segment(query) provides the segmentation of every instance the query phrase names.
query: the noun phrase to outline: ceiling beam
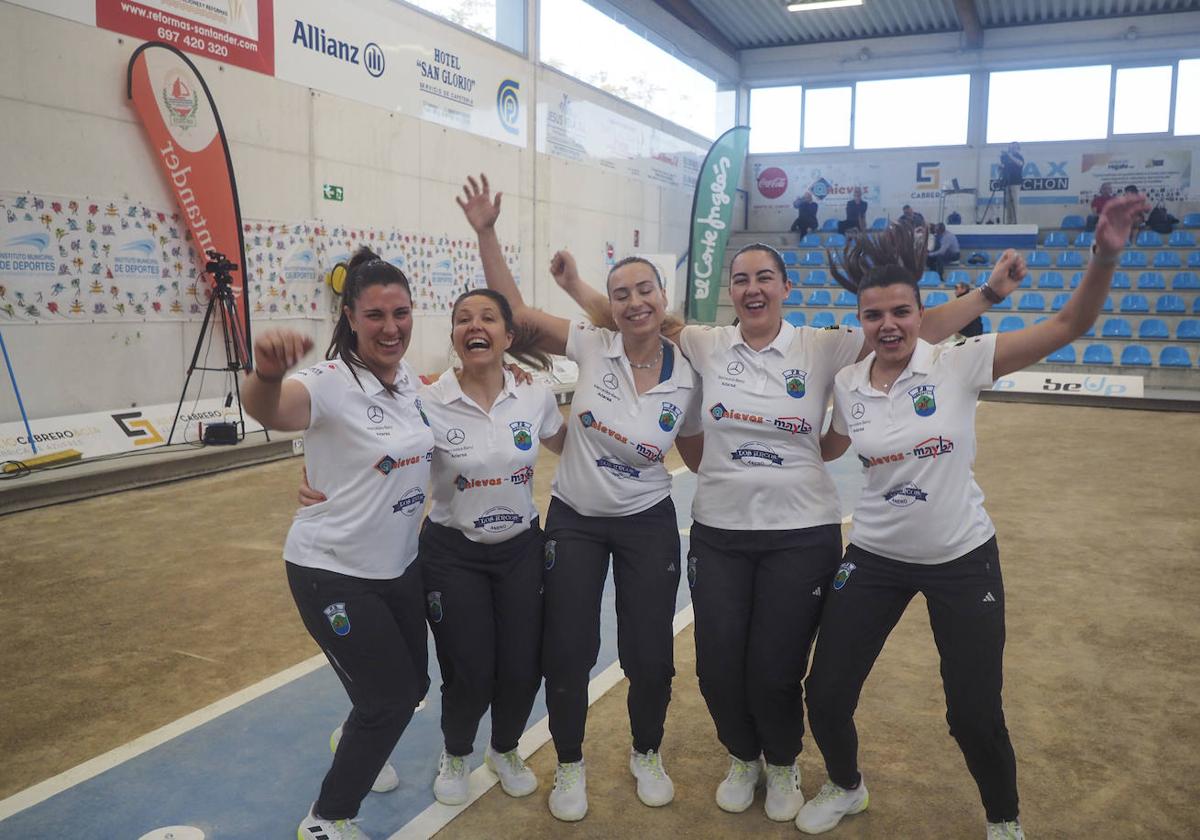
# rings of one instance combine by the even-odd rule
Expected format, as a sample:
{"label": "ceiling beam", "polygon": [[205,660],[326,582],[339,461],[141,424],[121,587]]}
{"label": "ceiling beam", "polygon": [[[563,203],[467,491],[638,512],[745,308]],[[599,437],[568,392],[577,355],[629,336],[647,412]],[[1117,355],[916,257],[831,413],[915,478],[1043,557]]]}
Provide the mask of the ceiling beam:
{"label": "ceiling beam", "polygon": [[957,18],[965,36],[965,47],[972,49],[978,49],[983,47],[984,31],[975,4],[975,0],[954,0],[954,6]]}
{"label": "ceiling beam", "polygon": [[654,0],[655,3],[691,28],[698,34],[732,57],[736,57],[738,50],[729,38],[687,0]]}

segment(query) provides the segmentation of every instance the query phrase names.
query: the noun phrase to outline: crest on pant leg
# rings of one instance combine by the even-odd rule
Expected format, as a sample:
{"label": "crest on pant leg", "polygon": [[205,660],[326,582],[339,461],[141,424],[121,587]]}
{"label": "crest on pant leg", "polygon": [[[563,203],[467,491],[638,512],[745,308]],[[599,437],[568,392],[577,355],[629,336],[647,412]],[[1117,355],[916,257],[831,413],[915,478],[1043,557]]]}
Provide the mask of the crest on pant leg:
{"label": "crest on pant leg", "polygon": [[554,567],[556,559],[556,540],[547,540],[544,547],[544,567],[546,571],[550,570]]}
{"label": "crest on pant leg", "polygon": [[851,562],[844,562],[839,567],[833,581],[833,588],[840,591],[847,583],[852,573],[856,568],[855,564]]}
{"label": "crest on pant leg", "polygon": [[444,616],[442,601],[442,593],[439,591],[432,591],[427,593],[427,607],[429,619],[434,623],[440,623]]}
{"label": "crest on pant leg", "polygon": [[697,572],[697,557],[689,555],[687,559],[687,577],[689,588],[694,588]]}
{"label": "crest on pant leg", "polygon": [[349,634],[351,627],[347,612],[343,602],[339,602],[328,605],[323,611],[331,626],[336,635],[341,636],[345,636]]}

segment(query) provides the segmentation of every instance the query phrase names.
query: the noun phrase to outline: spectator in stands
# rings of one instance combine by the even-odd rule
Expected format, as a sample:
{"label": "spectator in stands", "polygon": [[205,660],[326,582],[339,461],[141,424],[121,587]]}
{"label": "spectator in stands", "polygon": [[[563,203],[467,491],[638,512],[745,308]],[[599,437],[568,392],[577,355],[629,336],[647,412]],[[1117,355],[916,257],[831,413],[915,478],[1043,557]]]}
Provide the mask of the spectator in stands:
{"label": "spectator in stands", "polygon": [[1175,225],[1179,223],[1179,219],[1175,217],[1166,209],[1164,205],[1160,200],[1151,211],[1146,222],[1146,226],[1150,229],[1164,236],[1169,236],[1173,231]]}
{"label": "spectator in stands", "polygon": [[[1139,212],[1135,214],[1133,226],[1130,233],[1130,243],[1134,240],[1138,232],[1146,226],[1146,216],[1145,212]],[[1139,188],[1135,184],[1130,184],[1125,187],[1123,192],[1125,196],[1140,196]]]}
{"label": "spectator in stands", "polygon": [[948,231],[945,225],[940,223],[933,226],[933,231],[935,238],[935,248],[929,252],[927,259],[927,265],[929,269],[936,271],[944,282],[944,269],[945,265],[958,262],[960,258],[960,253],[958,241],[954,233]]}
{"label": "spectator in stands", "polygon": [[809,231],[817,229],[819,225],[817,217],[818,206],[809,190],[793,202],[793,206],[797,211],[797,217],[790,227],[791,232],[798,232],[801,240],[805,237]]}
{"label": "spectator in stands", "polygon": [[958,211],[951,211],[946,220],[946,224],[951,225],[958,225],[962,224],[962,218]]}
{"label": "spectator in stands", "polygon": [[1023,172],[1025,160],[1021,152],[1019,143],[1013,142],[1001,155],[1002,181],[1004,185],[1004,224],[1017,224],[1017,212],[1018,196],[1023,184]]}
{"label": "spectator in stands", "polygon": [[838,223],[838,232],[844,234],[851,230],[863,231],[867,229],[866,215],[868,204],[862,200],[862,190],[859,186],[853,189],[853,199],[846,204],[846,218]]}
{"label": "spectator in stands", "polygon": [[923,215],[913,210],[912,206],[907,204],[902,207],[902,215],[897,219],[897,223],[907,225],[914,228],[924,228],[926,223]]}
{"label": "spectator in stands", "polygon": [[[976,337],[983,334],[982,316],[978,316],[962,328],[959,333],[962,337],[967,338]],[[959,282],[955,284],[955,297],[962,297],[970,292],[972,288],[967,282]]]}
{"label": "spectator in stands", "polygon": [[1086,218],[1086,231],[1094,231],[1099,218],[1105,205],[1114,197],[1113,189],[1111,183],[1103,183],[1099,192],[1093,199],[1091,203],[1091,207],[1092,213]]}

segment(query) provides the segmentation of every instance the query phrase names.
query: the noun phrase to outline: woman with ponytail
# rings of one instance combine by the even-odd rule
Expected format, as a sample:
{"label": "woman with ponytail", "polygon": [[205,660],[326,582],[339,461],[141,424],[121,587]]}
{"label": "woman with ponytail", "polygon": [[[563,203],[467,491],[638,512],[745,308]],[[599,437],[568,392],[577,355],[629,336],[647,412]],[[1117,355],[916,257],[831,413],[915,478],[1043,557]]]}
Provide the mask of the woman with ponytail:
{"label": "woman with ponytail", "polygon": [[[1064,307],[1049,318],[1018,331],[980,336],[937,348],[923,340],[923,321],[928,319],[917,285],[921,267],[904,236],[860,237],[848,250],[837,280],[855,293],[869,355],[835,375],[833,422],[821,445],[826,459],[838,458],[852,443],[864,468],[865,484],[854,513],[849,546],[830,586],[807,686],[809,719],[830,776],[820,793],[800,810],[795,824],[806,833],[832,830],[844,816],[866,810],[870,799],[857,762],[858,740],[853,718],[861,689],[890,632],[916,593],[924,595],[940,657],[950,731],[960,746],[984,803],[988,840],[1021,840],[1014,754],[1003,715],[1001,698],[1005,597],[994,526],[983,507],[983,494],[973,476],[976,398],[998,378],[1020,370],[1084,334],[1099,315],[1136,214],[1148,206],[1139,195],[1114,199],[1106,205],[1095,233],[1096,251],[1080,284]],[[1025,274],[1024,260],[1007,256],[1010,279],[1018,284]]]}
{"label": "woman with ponytail", "polygon": [[311,338],[293,330],[271,330],[255,340],[255,367],[241,388],[245,411],[269,429],[304,432],[307,480],[328,499],[297,511],[283,550],[288,581],[304,626],[325,654],[353,704],[318,797],[297,830],[300,840],[353,840],[366,837],[352,821],[368,791],[393,789],[399,782],[387,760],[429,686],[424,592],[417,555],[419,525],[424,504],[434,440],[419,404],[416,375],[403,360],[412,333],[412,298],[405,274],[364,248],[350,260],[341,312],[324,362],[285,376],[313,346]]}

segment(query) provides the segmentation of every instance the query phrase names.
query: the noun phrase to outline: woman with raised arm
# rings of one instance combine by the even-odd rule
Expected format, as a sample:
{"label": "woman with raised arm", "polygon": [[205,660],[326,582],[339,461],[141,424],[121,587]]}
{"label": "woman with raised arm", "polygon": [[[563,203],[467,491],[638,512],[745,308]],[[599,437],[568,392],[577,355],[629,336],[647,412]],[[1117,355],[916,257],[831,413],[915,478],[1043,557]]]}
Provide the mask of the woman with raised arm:
{"label": "woman with raised arm", "polygon": [[403,360],[412,333],[412,302],[408,280],[400,270],[361,248],[350,261],[341,310],[324,362],[284,377],[312,347],[311,338],[290,330],[271,330],[255,339],[255,371],[246,378],[241,390],[245,411],[269,429],[305,432],[306,473],[313,486],[328,496],[328,501],[297,510],[283,552],[290,589],[305,627],[327,657],[353,704],[316,802],[298,828],[299,840],[356,840],[366,837],[352,821],[369,789],[393,789],[399,782],[387,759],[428,687],[425,599],[417,556],[418,536],[434,442],[417,400],[417,377]]}
{"label": "woman with raised arm", "polygon": [[[937,348],[920,338],[924,310],[917,285],[920,274],[899,260],[894,237],[861,237],[848,251],[839,280],[858,293],[858,310],[871,354],[836,376],[833,422],[822,444],[827,458],[838,457],[852,443],[865,471],[865,485],[854,512],[850,541],[827,600],[807,686],[809,718],[830,777],[818,796],[801,808],[795,824],[807,834],[831,830],[843,816],[864,811],[870,800],[857,763],[857,736],[853,716],[863,685],[890,632],[915,594],[923,593],[940,656],[950,729],[978,786],[987,816],[988,840],[1020,840],[1015,758],[1003,716],[1001,697],[1005,598],[994,527],[983,507],[983,494],[973,476],[976,398],[998,378],[1028,366],[1084,334],[1099,315],[1136,213],[1146,209],[1141,197],[1115,198],[1105,207],[1096,231],[1097,250],[1080,285],[1063,308],[1046,320],[1017,331],[973,338]],[[1013,279],[1019,282],[1025,266],[1018,261]]]}
{"label": "woman with raised arm", "polygon": [[628,703],[633,739],[629,763],[641,802],[654,807],[673,800],[674,787],[663,765],[660,749],[674,668],[672,623],[681,567],[679,532],[664,457],[676,440],[698,432],[699,384],[689,364],[660,336],[666,305],[662,282],[651,262],[638,258],[621,260],[608,277],[609,312],[617,331],[559,318],[526,305],[505,263],[494,227],[500,211],[501,194],[492,198],[486,177],[479,182],[471,177],[457,201],[478,237],[487,284],[510,301],[517,323],[537,330],[541,351],[566,355],[580,365],[567,436],[554,484],[545,530],[543,663],[550,727],[558,756],[555,786],[548,801],[552,815],[567,822],[582,819],[587,813],[586,774],[582,750],[587,710],[588,675],[597,659],[600,641],[600,604],[610,556],[614,567],[620,663],[630,682]]}
{"label": "woman with raised arm", "polygon": [[[768,245],[751,244],[738,251],[731,262],[729,291],[738,326],[713,327],[690,325],[670,332],[703,380],[703,451],[694,501],[688,569],[695,615],[697,676],[719,738],[730,754],[728,772],[716,789],[716,802],[724,811],[741,812],[749,808],[765,769],[766,782],[765,814],[774,821],[793,820],[803,803],[798,762],[804,732],[802,686],[810,649],[831,580],[841,557],[841,512],[836,488],[822,460],[819,439],[835,374],[866,354],[861,330],[795,328],[782,319],[782,305],[790,289],[782,256]],[[1017,287],[1009,271],[1019,258],[1011,250],[1002,257],[987,284],[978,291],[931,310],[921,333],[930,340],[943,340]],[[925,262],[925,240],[909,227],[892,228],[905,245],[905,263],[919,273]],[[597,298],[576,276],[566,275],[560,283],[595,316]]]}

